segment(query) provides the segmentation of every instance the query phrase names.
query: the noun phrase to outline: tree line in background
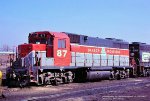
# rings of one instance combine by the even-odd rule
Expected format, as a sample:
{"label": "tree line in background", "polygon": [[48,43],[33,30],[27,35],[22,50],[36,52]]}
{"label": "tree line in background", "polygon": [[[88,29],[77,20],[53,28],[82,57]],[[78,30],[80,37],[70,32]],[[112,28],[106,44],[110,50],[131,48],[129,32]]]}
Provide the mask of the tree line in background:
{"label": "tree line in background", "polygon": [[9,51],[13,51],[13,47],[12,49],[9,45],[4,44],[6,45],[2,45],[0,48],[0,51],[7,51],[5,52]]}

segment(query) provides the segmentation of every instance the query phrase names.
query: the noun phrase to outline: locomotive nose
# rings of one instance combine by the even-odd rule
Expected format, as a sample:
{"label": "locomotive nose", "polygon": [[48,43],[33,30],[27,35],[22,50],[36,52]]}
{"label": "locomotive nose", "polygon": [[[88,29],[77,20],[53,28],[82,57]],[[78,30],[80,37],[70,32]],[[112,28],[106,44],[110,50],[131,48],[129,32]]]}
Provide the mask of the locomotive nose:
{"label": "locomotive nose", "polygon": [[19,58],[20,58],[24,57],[32,51],[45,51],[46,49],[46,45],[44,44],[23,44],[18,46],[18,50]]}

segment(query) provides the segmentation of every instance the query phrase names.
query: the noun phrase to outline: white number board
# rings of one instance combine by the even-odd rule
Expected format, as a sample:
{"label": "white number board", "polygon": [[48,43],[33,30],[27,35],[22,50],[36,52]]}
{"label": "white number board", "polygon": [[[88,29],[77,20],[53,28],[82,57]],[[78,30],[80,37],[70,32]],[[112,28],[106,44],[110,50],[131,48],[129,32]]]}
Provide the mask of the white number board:
{"label": "white number board", "polygon": [[150,53],[146,52],[143,52],[142,55],[142,62],[150,62]]}

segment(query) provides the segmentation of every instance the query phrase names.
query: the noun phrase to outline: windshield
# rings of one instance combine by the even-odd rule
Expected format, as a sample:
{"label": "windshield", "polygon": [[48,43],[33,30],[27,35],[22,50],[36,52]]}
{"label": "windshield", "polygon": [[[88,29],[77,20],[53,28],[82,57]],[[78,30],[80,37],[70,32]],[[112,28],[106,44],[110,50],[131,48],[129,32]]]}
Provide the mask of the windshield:
{"label": "windshield", "polygon": [[35,34],[30,34],[29,37],[29,43],[38,44],[45,44],[52,45],[53,43],[53,38],[49,36],[48,36],[45,34],[39,34],[33,33]]}

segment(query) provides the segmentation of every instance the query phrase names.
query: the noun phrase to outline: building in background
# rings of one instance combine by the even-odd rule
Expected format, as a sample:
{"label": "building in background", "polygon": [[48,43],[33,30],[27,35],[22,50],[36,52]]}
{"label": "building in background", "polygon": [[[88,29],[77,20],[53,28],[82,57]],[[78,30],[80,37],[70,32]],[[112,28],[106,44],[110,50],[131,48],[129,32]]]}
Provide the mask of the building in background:
{"label": "building in background", "polygon": [[10,66],[11,63],[14,59],[15,61],[15,52],[3,51],[1,52],[0,53],[0,68],[1,66],[4,67]]}

